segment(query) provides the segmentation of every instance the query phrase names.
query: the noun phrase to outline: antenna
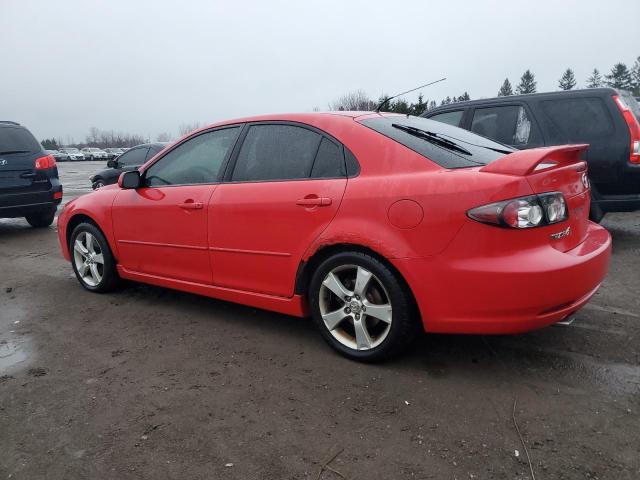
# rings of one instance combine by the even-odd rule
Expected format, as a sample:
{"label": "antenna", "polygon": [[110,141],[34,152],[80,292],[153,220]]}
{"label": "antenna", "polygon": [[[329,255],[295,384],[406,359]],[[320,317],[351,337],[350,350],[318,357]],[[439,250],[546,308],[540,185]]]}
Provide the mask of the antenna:
{"label": "antenna", "polygon": [[380,109],[391,100],[398,97],[414,91],[440,82],[446,80],[446,77],[440,79],[420,86],[404,92],[402,92],[393,96],[387,98],[378,105],[375,111],[377,113],[379,113]]}

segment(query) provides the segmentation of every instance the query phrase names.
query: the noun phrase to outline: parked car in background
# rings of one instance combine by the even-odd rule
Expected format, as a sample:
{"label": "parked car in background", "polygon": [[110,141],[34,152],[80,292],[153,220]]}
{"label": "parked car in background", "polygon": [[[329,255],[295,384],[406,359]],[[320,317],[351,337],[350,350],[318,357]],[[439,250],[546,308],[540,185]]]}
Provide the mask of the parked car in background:
{"label": "parked car in background", "polygon": [[65,153],[69,156],[69,160],[72,161],[78,161],[85,160],[85,156],[84,155],[79,149],[72,147],[64,147],[59,149],[60,152]]}
{"label": "parked car in background", "polygon": [[564,144],[590,144],[584,156],[589,166],[589,176],[592,183],[591,219],[599,222],[607,212],[624,212],[640,210],[640,107],[630,93],[609,88],[600,88],[502,97],[461,102],[442,106],[424,113],[423,117],[460,127],[518,149],[525,149]]}
{"label": "parked car in background", "polygon": [[28,223],[34,227],[46,227],[53,222],[56,210],[62,199],[62,186],[59,180],[55,159],[52,154],[47,154],[42,146],[26,128],[15,122],[7,121],[0,121],[0,218],[6,218],[25,217]]}
{"label": "parked car in background", "polygon": [[339,353],[361,361],[380,360],[402,352],[422,328],[428,332],[492,334],[524,332],[558,322],[582,307],[596,292],[607,272],[612,242],[606,229],[587,220],[590,200],[585,162],[579,159],[585,144],[519,151],[451,125],[407,115],[347,112],[263,116],[218,123],[189,135],[159,153],[139,169],[124,172],[117,183],[69,201],[58,218],[58,234],[64,257],[70,262],[80,284],[89,291],[104,292],[114,288],[121,278],[187,291],[298,316],[311,315],[323,338]]}
{"label": "parked car in background", "polygon": [[163,142],[152,143],[139,145],[123,153],[118,157],[107,162],[108,168],[102,170],[98,172],[90,178],[91,183],[94,190],[117,182],[121,172],[136,169],[163,149],[168,144]]}
{"label": "parked car in background", "polygon": [[62,152],[58,150],[45,150],[47,154],[53,155],[53,156],[57,162],[61,162],[70,160],[69,154]]}
{"label": "parked car in background", "polygon": [[123,153],[123,150],[119,148],[107,148],[104,150],[108,155],[108,160],[114,159]]}
{"label": "parked car in background", "polygon": [[108,159],[108,153],[98,148],[87,147],[82,149],[82,152],[87,160],[93,160]]}

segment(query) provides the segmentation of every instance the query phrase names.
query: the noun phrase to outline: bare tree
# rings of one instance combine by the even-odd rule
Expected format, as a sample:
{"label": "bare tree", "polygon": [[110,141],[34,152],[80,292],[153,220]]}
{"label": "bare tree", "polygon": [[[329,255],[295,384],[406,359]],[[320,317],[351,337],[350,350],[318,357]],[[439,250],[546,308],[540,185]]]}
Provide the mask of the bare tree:
{"label": "bare tree", "polygon": [[361,90],[356,90],[358,91],[351,92],[341,96],[335,101],[329,104],[329,109],[335,111],[371,111],[376,108],[376,104]]}
{"label": "bare tree", "polygon": [[167,142],[171,141],[172,137],[168,132],[160,132],[156,137],[156,141],[159,142]]}
{"label": "bare tree", "polygon": [[188,134],[200,128],[201,124],[200,122],[196,121],[189,123],[182,123],[178,128],[178,130],[179,136],[183,136]]}

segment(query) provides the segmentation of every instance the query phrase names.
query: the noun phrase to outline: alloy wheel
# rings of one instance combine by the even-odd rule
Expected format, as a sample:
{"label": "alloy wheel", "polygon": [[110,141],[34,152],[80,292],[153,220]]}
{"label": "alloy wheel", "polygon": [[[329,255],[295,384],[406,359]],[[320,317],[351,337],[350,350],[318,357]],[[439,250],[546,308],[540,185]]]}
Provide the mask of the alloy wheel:
{"label": "alloy wheel", "polygon": [[321,285],[319,299],[320,312],[325,326],[332,336],[343,345],[354,350],[369,350],[375,348],[383,342],[389,333],[392,321],[392,307],[390,297],[380,280],[370,271],[360,266],[354,265],[342,265],[331,270],[326,276]]}
{"label": "alloy wheel", "polygon": [[84,231],[77,235],[73,247],[74,261],[76,269],[81,280],[86,284],[92,287],[97,286],[102,280],[104,273],[104,257],[98,241],[91,233]]}

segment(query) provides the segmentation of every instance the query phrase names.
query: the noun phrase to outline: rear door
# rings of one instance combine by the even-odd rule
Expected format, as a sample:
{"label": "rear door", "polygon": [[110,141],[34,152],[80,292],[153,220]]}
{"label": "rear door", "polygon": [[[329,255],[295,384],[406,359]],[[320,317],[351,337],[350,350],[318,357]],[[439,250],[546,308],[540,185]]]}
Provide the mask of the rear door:
{"label": "rear door", "polygon": [[[35,159],[45,155],[44,149],[28,130],[21,126],[9,124],[0,124],[0,194],[22,193],[46,191],[52,187],[47,175],[41,172],[35,172]],[[2,206],[8,206],[12,205],[9,197],[5,197]]]}
{"label": "rear door", "polygon": [[483,136],[518,149],[525,149],[538,147],[543,145],[543,141],[534,118],[525,103],[514,103],[475,107],[470,115],[469,130]]}
{"label": "rear door", "polygon": [[338,210],[347,183],[343,146],[320,132],[298,124],[280,123],[259,123],[246,126],[243,142],[234,154],[226,182],[217,187],[209,204],[209,244],[214,284],[223,287],[287,297],[293,294],[296,273],[303,253],[332,220]]}

